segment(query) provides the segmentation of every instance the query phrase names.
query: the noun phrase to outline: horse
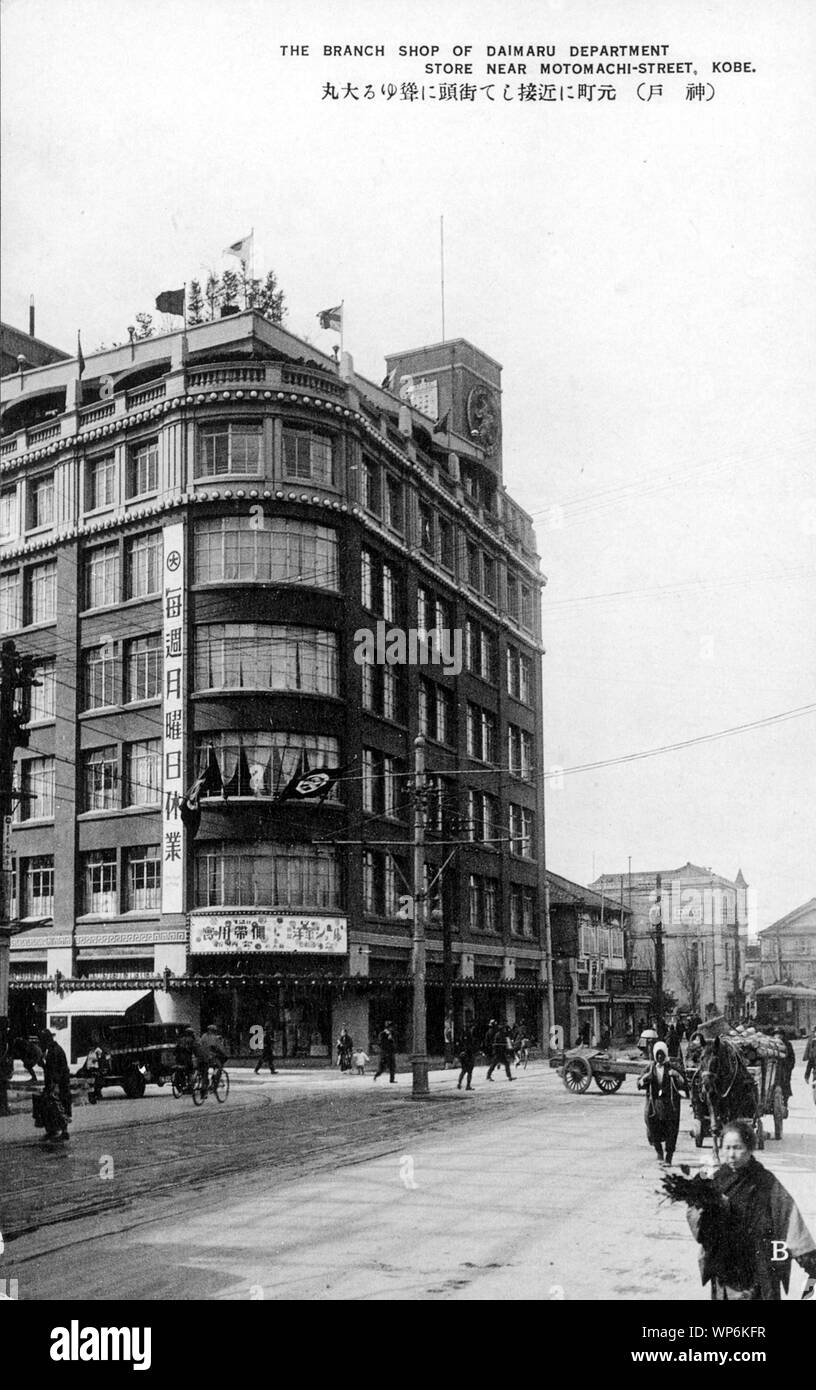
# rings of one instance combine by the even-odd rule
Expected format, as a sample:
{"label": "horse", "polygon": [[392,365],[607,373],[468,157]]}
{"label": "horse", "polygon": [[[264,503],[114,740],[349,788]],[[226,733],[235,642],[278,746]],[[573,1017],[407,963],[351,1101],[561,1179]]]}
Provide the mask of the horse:
{"label": "horse", "polygon": [[758,1100],[756,1087],[739,1050],[727,1039],[718,1036],[704,1047],[691,1086],[691,1102],[694,1115],[699,1122],[708,1121],[716,1152],[719,1138],[730,1121],[740,1118],[755,1123],[758,1113]]}

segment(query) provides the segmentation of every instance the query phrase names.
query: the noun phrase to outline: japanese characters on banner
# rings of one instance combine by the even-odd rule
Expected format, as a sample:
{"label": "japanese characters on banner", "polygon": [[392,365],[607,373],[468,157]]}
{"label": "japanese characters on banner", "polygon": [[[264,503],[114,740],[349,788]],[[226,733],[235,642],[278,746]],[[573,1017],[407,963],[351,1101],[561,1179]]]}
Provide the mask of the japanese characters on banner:
{"label": "japanese characters on banner", "polygon": [[183,793],[184,712],[183,677],[186,615],[184,609],[184,530],[182,522],[164,527],[162,590],[164,678],[162,715],[163,729],[163,786],[162,875],[162,913],[179,913],[183,911],[184,862],[183,855],[183,833],[179,801]]}
{"label": "japanese characters on banner", "polygon": [[257,913],[248,911],[225,914],[190,914],[190,951],[197,954],[275,952],[283,953],[342,954],[347,953],[347,919],[343,917],[318,917],[303,915]]}

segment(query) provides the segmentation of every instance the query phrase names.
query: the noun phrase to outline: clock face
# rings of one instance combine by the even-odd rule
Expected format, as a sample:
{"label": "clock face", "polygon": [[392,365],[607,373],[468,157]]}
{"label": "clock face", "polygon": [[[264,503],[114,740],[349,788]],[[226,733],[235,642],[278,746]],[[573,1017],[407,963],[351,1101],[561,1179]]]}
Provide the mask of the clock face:
{"label": "clock face", "polygon": [[471,433],[489,456],[495,452],[499,440],[500,430],[498,399],[485,385],[476,385],[471,390],[467,399],[467,422]]}

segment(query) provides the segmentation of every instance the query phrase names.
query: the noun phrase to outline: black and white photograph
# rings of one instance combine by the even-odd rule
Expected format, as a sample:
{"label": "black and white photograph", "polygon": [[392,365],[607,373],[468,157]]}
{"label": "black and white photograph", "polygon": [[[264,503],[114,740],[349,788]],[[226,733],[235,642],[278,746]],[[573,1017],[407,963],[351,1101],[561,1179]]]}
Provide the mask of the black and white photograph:
{"label": "black and white photograph", "polygon": [[816,484],[814,478],[816,375],[816,11],[809,0],[515,0],[400,6],[356,0],[2,0],[2,441],[0,451],[0,1291],[11,1324],[40,1304],[42,1366],[109,1360],[123,1370],[161,1369],[149,1330],[165,1302],[546,1302],[544,1328],[620,1325],[614,1364],[765,1362],[806,1344],[801,1311],[723,1308],[721,1304],[812,1302],[816,1285]]}

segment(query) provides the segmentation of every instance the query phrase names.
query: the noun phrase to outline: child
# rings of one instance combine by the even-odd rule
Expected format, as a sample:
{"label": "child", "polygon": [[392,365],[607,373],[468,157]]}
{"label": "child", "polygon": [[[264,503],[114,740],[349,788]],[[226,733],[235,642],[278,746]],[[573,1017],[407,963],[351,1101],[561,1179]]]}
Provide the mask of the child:
{"label": "child", "polygon": [[368,1055],[361,1049],[354,1052],[352,1059],[358,1075],[364,1075],[366,1063],[370,1060]]}

